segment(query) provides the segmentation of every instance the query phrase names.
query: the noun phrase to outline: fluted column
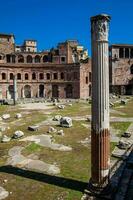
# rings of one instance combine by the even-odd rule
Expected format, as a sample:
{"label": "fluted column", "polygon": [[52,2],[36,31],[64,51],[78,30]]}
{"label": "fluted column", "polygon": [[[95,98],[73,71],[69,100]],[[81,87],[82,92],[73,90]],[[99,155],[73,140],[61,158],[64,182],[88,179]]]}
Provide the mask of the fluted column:
{"label": "fluted column", "polygon": [[17,80],[15,74],[13,78],[13,82],[14,94],[14,98],[13,96],[14,102],[14,106],[16,103],[18,98],[17,85]]}
{"label": "fluted column", "polygon": [[95,16],[91,18],[91,26],[92,54],[92,120],[91,143],[91,152],[92,150],[91,157],[91,181],[94,186],[102,186],[106,183],[107,183],[109,171],[110,163],[110,147],[109,118],[109,72],[108,39],[108,26],[110,19],[109,15],[105,15],[101,15]]}

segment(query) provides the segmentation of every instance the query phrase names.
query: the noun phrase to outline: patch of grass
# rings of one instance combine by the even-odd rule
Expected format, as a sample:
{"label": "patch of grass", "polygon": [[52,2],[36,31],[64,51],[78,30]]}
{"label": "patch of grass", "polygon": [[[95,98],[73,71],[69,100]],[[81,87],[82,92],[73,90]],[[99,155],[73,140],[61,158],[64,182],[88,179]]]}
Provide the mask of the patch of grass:
{"label": "patch of grass", "polygon": [[128,128],[130,126],[131,122],[112,122],[111,125],[114,129],[119,130],[119,135],[117,136],[121,136],[121,134],[125,132]]}
{"label": "patch of grass", "polygon": [[26,147],[24,151],[24,152],[31,153],[37,152],[41,150],[42,147],[39,145],[35,143],[32,143]]}
{"label": "patch of grass", "polygon": [[86,102],[82,103],[84,102],[75,102],[77,103],[73,103],[72,106],[66,105],[64,110],[63,108],[62,110],[58,108],[57,107],[53,114],[55,115],[56,113],[56,115],[69,116],[69,117],[74,116],[83,116],[91,114],[91,106]]}
{"label": "patch of grass", "polygon": [[110,152],[112,152],[117,144],[117,142],[111,142],[110,145]]}
{"label": "patch of grass", "polygon": [[133,98],[127,102],[127,104],[120,107],[120,106],[116,108],[114,108],[118,111],[125,113],[126,114],[122,117],[133,117]]}

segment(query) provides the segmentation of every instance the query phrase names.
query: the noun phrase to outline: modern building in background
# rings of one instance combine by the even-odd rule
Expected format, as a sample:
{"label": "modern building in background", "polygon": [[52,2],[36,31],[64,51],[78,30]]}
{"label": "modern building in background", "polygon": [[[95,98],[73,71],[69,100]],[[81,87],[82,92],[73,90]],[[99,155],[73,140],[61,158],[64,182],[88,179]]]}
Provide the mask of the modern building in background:
{"label": "modern building in background", "polygon": [[88,55],[88,51],[82,46],[80,46],[77,40],[68,40],[57,45],[57,48],[53,48],[49,50],[38,52],[37,47],[37,40],[25,40],[22,45],[17,45],[15,42],[15,38],[13,34],[0,34],[0,99],[13,99],[13,77],[15,76],[17,80],[17,92],[18,98],[34,98],[38,97],[45,98],[88,98],[91,94],[91,61]]}

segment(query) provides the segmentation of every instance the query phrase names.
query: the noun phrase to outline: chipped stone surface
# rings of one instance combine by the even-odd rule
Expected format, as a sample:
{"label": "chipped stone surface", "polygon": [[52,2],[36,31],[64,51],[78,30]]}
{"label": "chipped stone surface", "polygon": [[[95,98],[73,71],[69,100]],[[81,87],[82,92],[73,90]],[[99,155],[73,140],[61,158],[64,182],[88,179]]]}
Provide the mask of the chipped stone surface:
{"label": "chipped stone surface", "polygon": [[2,118],[5,120],[10,118],[10,114],[4,114],[3,113]]}
{"label": "chipped stone surface", "polygon": [[16,119],[22,118],[22,114],[21,113],[17,113],[15,117],[16,117]]}
{"label": "chipped stone surface", "polygon": [[60,173],[60,169],[56,165],[52,165],[44,162],[40,160],[32,159],[28,157],[23,156],[21,153],[21,151],[25,148],[18,146],[14,146],[16,147],[11,148],[8,153],[10,157],[8,158],[10,159],[8,159],[6,164],[9,165],[25,168],[27,169],[40,171],[46,173],[53,175],[56,175]]}
{"label": "chipped stone surface", "polygon": [[72,119],[69,117],[62,117],[60,120],[60,126],[70,128],[72,125]]}
{"label": "chipped stone surface", "polygon": [[13,138],[16,139],[24,136],[24,133],[22,131],[18,130],[14,132],[16,133],[13,134]]}
{"label": "chipped stone surface", "polygon": [[9,196],[9,192],[7,191],[2,187],[0,187],[0,200],[2,200],[8,197]]}
{"label": "chipped stone surface", "polygon": [[28,130],[33,131],[37,131],[39,127],[38,125],[31,125],[33,126],[28,126]]}
{"label": "chipped stone surface", "polygon": [[30,141],[35,142],[35,143],[40,145],[41,146],[50,148],[54,150],[65,151],[71,151],[72,149],[71,147],[60,144],[53,143],[52,140],[52,136],[50,135],[40,135],[34,136],[35,135],[31,136],[21,139],[20,141]]}
{"label": "chipped stone surface", "polygon": [[4,134],[1,140],[1,142],[6,143],[10,141],[11,139],[11,138],[5,135]]}

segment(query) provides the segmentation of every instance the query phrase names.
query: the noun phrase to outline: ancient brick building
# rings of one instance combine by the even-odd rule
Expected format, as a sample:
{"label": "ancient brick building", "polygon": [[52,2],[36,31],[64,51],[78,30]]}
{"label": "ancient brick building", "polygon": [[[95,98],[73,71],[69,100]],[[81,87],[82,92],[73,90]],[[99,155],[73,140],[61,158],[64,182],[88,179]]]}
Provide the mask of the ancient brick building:
{"label": "ancient brick building", "polygon": [[110,46],[110,91],[117,94],[121,94],[132,95],[133,93],[133,45],[124,44],[126,45],[120,44],[115,44]]}
{"label": "ancient brick building", "polygon": [[9,99],[13,98],[13,92],[14,94],[13,85],[13,79],[15,75],[17,82],[17,92],[18,98],[33,98],[40,97],[49,98],[53,97],[58,98],[88,98],[91,94],[91,62],[88,56],[87,50],[80,46],[76,40],[69,40],[65,42],[58,44],[57,48],[52,48],[51,50],[39,52],[37,50],[37,40],[25,40],[23,45],[16,45],[15,42],[14,35],[0,34],[0,99]]}

